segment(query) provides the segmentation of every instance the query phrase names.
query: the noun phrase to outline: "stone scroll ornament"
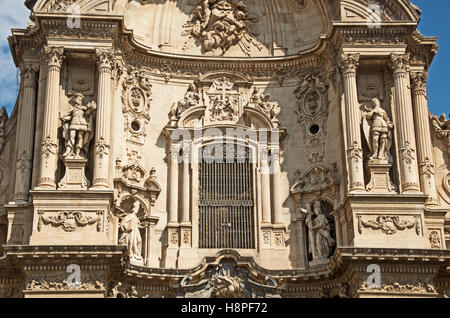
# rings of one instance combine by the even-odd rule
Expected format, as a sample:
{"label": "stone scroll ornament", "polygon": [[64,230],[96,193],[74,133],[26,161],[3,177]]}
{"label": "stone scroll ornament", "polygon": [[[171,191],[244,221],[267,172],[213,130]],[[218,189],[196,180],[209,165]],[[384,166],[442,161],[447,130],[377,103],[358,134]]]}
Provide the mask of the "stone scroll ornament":
{"label": "stone scroll ornament", "polygon": [[364,106],[363,114],[363,127],[364,135],[367,141],[367,143],[371,152],[370,160],[379,160],[392,163],[392,157],[390,153],[390,149],[392,145],[392,133],[393,125],[386,112],[382,107],[378,98],[373,98],[371,101],[371,107],[369,108]]}
{"label": "stone scroll ornament", "polygon": [[363,220],[361,215],[358,215],[358,232],[362,235],[362,228],[369,228],[373,230],[379,230],[387,235],[392,235],[400,231],[408,229],[415,229],[417,235],[420,235],[420,227],[419,218],[415,216],[414,221],[401,220],[399,216],[377,216],[375,220]]}
{"label": "stone scroll ornament", "polygon": [[94,135],[95,127],[93,115],[96,109],[96,104],[93,100],[86,105],[83,105],[84,94],[78,93],[71,98],[71,108],[68,113],[60,117],[61,123],[62,121],[63,131],[62,136],[65,141],[65,151],[62,156],[65,158],[82,158],[87,159],[88,147]]}
{"label": "stone scroll ornament", "polygon": [[259,34],[254,25],[258,20],[258,18],[249,13],[244,3],[233,0],[188,0],[187,4],[194,7],[185,26],[186,30],[183,35],[192,37],[201,43],[203,51],[217,56],[224,55],[232,46],[239,45],[242,51],[248,56],[250,56],[251,46],[255,46],[261,50],[261,46],[255,37]]}

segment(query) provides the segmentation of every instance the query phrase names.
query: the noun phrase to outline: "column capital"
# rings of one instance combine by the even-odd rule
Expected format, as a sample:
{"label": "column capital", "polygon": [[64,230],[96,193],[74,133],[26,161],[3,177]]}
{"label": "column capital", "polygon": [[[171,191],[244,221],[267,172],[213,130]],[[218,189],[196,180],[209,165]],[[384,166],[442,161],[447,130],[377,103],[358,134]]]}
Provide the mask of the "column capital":
{"label": "column capital", "polygon": [[64,48],[62,47],[56,47],[48,46],[46,47],[45,48],[45,53],[47,58],[48,66],[50,67],[55,66],[53,67],[61,68],[64,58],[65,58],[64,53]]}
{"label": "column capital", "polygon": [[412,86],[412,90],[413,94],[426,96],[426,89],[428,74],[427,72],[413,72],[411,78]]}
{"label": "column capital", "polygon": [[358,53],[345,53],[340,56],[339,65],[341,69],[344,73],[356,73],[359,65],[360,54]]}
{"label": "column capital", "polygon": [[33,63],[22,63],[19,68],[21,73],[22,78],[24,85],[25,88],[29,87],[33,87],[36,83],[36,74],[39,70],[39,64]]}
{"label": "column capital", "polygon": [[181,144],[171,144],[170,147],[169,151],[170,159],[173,160],[178,160],[180,156],[180,150],[183,148]]}
{"label": "column capital", "polygon": [[111,70],[112,70],[114,59],[114,54],[112,49],[97,49],[96,51],[97,61],[97,65],[99,69],[103,69],[105,68]]}
{"label": "column capital", "polygon": [[404,73],[409,71],[410,53],[405,53],[407,54],[391,54],[390,58],[391,60],[390,66],[394,72],[394,73],[398,73],[400,72]]}

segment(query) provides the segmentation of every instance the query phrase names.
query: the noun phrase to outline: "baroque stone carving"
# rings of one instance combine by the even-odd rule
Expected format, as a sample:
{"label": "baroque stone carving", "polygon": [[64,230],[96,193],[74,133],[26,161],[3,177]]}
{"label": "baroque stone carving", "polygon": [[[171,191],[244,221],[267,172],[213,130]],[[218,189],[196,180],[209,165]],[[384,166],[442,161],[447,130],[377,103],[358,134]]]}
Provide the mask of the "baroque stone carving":
{"label": "baroque stone carving", "polygon": [[281,110],[278,104],[269,102],[270,95],[262,92],[257,88],[255,86],[252,91],[252,94],[249,102],[246,107],[250,107],[257,108],[264,112],[274,124],[276,128],[279,124],[279,115]]}
{"label": "baroque stone carving", "polygon": [[305,223],[309,230],[309,249],[313,257],[313,261],[320,263],[329,258],[333,248],[336,242],[331,236],[331,231],[329,222],[322,209],[321,202],[318,200],[311,205],[311,203],[307,204],[307,213]]}
{"label": "baroque stone carving", "polygon": [[442,114],[438,117],[434,115],[431,115],[431,125],[433,128],[436,136],[438,140],[441,140],[445,142],[444,146],[447,150],[448,155],[450,156],[450,120],[447,120],[446,115]]}
{"label": "baroque stone carving", "polygon": [[81,280],[78,285],[73,288],[67,280],[68,276],[66,273],[63,274],[53,273],[52,274],[30,275],[27,279],[25,283],[25,289],[31,291],[39,291],[37,290],[46,291],[69,290],[104,290],[104,276],[100,274],[89,274],[81,276]]}
{"label": "baroque stone carving", "polygon": [[295,91],[297,99],[298,107],[296,112],[301,125],[303,138],[304,141],[308,159],[311,165],[315,165],[322,162],[325,150],[325,138],[327,130],[328,107],[329,103],[328,96],[328,91],[329,85],[323,82],[319,77],[308,75],[301,81],[300,85]]}
{"label": "baroque stone carving", "polygon": [[149,75],[147,73],[132,69],[125,78],[122,85],[122,112],[124,116],[124,127],[127,137],[127,154],[130,162],[135,160],[137,163],[142,152],[142,148],[145,142],[147,128],[150,118],[150,112],[152,88]]}
{"label": "baroque stone carving", "polygon": [[373,98],[371,101],[371,108],[364,107],[363,126],[364,135],[367,141],[367,143],[371,152],[370,160],[378,160],[391,163],[392,161],[392,157],[390,153],[390,149],[392,144],[392,133],[393,125],[386,112],[382,107],[378,98]]}
{"label": "baroque stone carving", "polygon": [[430,244],[432,249],[440,249],[441,247],[441,243],[440,236],[439,232],[434,230],[430,232],[429,237]]}
{"label": "baroque stone carving", "polygon": [[98,211],[96,216],[85,216],[83,212],[71,211],[64,211],[60,212],[55,216],[45,216],[43,211],[38,211],[39,217],[37,227],[38,232],[42,231],[42,226],[45,224],[49,224],[56,227],[61,227],[66,232],[72,232],[76,231],[78,227],[84,227],[88,225],[92,225],[97,224],[97,232],[101,232],[103,227],[103,211]]}
{"label": "baroque stone carving", "polygon": [[201,105],[200,104],[201,98],[198,92],[198,90],[195,84],[189,84],[187,91],[183,99],[177,103],[174,103],[171,109],[170,116],[171,116],[171,120],[175,120],[179,119],[182,113],[192,107],[196,107]]}
{"label": "baroque stone carving", "polygon": [[238,45],[244,53],[250,56],[251,45],[261,48],[255,37],[258,33],[254,25],[259,19],[248,12],[245,3],[232,0],[188,0],[188,4],[196,7],[191,12],[187,24],[185,25],[186,31],[183,35],[187,35],[201,42],[203,52],[215,55],[223,55],[233,46]]}
{"label": "baroque stone carving", "polygon": [[237,265],[234,260],[225,258],[221,260],[219,264],[214,266],[209,270],[206,278],[198,277],[193,277],[190,275],[186,275],[179,286],[175,286],[179,297],[192,298],[241,298],[264,297],[279,297],[283,289],[278,284],[276,280],[269,276],[266,277],[264,285],[250,278],[247,271]]}
{"label": "baroque stone carving", "polygon": [[358,232],[362,235],[362,228],[369,228],[373,230],[379,230],[383,233],[387,235],[392,235],[400,231],[408,229],[415,229],[416,234],[420,236],[420,217],[416,216],[413,221],[402,219],[398,216],[388,216],[386,215],[382,216],[378,216],[373,220],[363,220],[362,216],[358,214]]}
{"label": "baroque stone carving", "polygon": [[139,211],[140,207],[140,201],[135,201],[133,205],[131,210],[124,216],[120,222],[119,227],[121,234],[119,240],[119,244],[122,245],[127,246],[127,251],[131,262],[139,263],[143,263],[142,250],[142,238],[140,233],[140,229],[145,227],[139,219],[137,215]]}
{"label": "baroque stone carving", "polygon": [[5,131],[6,123],[8,119],[8,115],[5,107],[2,107],[0,110],[0,156],[2,152],[5,144]]}
{"label": "baroque stone carving", "polygon": [[399,282],[392,279],[386,279],[382,281],[381,286],[368,286],[366,280],[362,281],[359,288],[358,287],[358,292],[374,292],[397,293],[436,293],[435,287],[429,283],[427,283],[419,279],[414,279],[410,281],[404,282]]}
{"label": "baroque stone carving", "polygon": [[95,131],[94,124],[94,113],[96,109],[96,103],[92,101],[86,105],[83,105],[84,94],[78,93],[73,96],[71,101],[72,107],[68,113],[60,117],[63,128],[63,132],[62,136],[65,141],[65,151],[62,156],[66,158],[70,157],[75,158],[82,158],[87,159],[87,155],[90,142],[92,139]]}
{"label": "baroque stone carving", "polygon": [[205,119],[207,123],[223,122],[236,123],[239,119],[241,111],[241,96],[235,88],[234,82],[226,77],[222,77],[214,80],[212,86],[207,94],[209,98],[209,103],[206,110]]}

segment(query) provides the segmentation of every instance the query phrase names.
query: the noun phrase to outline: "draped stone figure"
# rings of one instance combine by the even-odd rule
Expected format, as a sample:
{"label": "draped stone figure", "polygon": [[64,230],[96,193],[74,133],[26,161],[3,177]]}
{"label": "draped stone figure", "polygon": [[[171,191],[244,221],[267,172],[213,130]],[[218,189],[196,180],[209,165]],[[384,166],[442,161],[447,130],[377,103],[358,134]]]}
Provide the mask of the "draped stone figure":
{"label": "draped stone figure", "polygon": [[330,255],[332,249],[336,241],[331,237],[331,232],[330,225],[326,216],[323,212],[321,205],[321,202],[318,200],[313,203],[313,208],[311,208],[311,204],[308,204],[307,209],[307,215],[305,223],[308,227],[309,231],[309,248],[312,253],[313,257],[313,261],[327,259]]}
{"label": "draped stone figure", "polygon": [[127,215],[122,218],[119,228],[122,234],[119,239],[119,244],[122,245],[127,246],[128,253],[130,260],[135,261],[142,262],[143,258],[141,254],[142,248],[142,239],[140,233],[140,229],[143,228],[137,214],[140,208],[140,202],[136,201]]}
{"label": "draped stone figure", "polygon": [[63,138],[65,141],[65,151],[62,157],[66,158],[70,156],[77,157],[86,157],[87,152],[87,148],[94,134],[93,112],[96,110],[96,103],[92,101],[86,105],[83,105],[84,94],[76,93],[71,100],[72,108],[66,115],[59,117],[63,124]]}
{"label": "draped stone figure", "polygon": [[393,124],[389,118],[385,110],[381,107],[380,102],[377,98],[373,98],[371,101],[372,108],[367,108],[363,118],[363,130],[371,152],[370,160],[374,160],[377,159],[391,162],[390,148],[392,144],[392,134]]}

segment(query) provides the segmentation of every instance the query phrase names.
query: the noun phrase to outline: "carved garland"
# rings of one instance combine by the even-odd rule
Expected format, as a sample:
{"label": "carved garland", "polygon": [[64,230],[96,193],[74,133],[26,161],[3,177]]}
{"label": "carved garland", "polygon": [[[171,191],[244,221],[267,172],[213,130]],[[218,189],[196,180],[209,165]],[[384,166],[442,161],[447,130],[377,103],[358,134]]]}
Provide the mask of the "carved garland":
{"label": "carved garland", "polygon": [[79,227],[84,227],[88,225],[92,225],[97,223],[97,232],[101,232],[103,225],[103,211],[97,211],[97,217],[84,216],[82,212],[66,211],[59,212],[57,216],[45,216],[43,211],[38,211],[39,217],[37,229],[40,232],[42,229],[43,224],[50,224],[56,227],[61,226],[65,232],[74,232]]}
{"label": "carved garland", "polygon": [[388,235],[392,235],[400,231],[414,228],[417,235],[420,235],[420,220],[418,216],[414,216],[414,221],[401,220],[399,216],[377,216],[375,220],[364,221],[361,215],[358,215],[358,231],[361,235],[363,227],[365,228],[369,228],[373,230],[381,230],[384,234]]}

